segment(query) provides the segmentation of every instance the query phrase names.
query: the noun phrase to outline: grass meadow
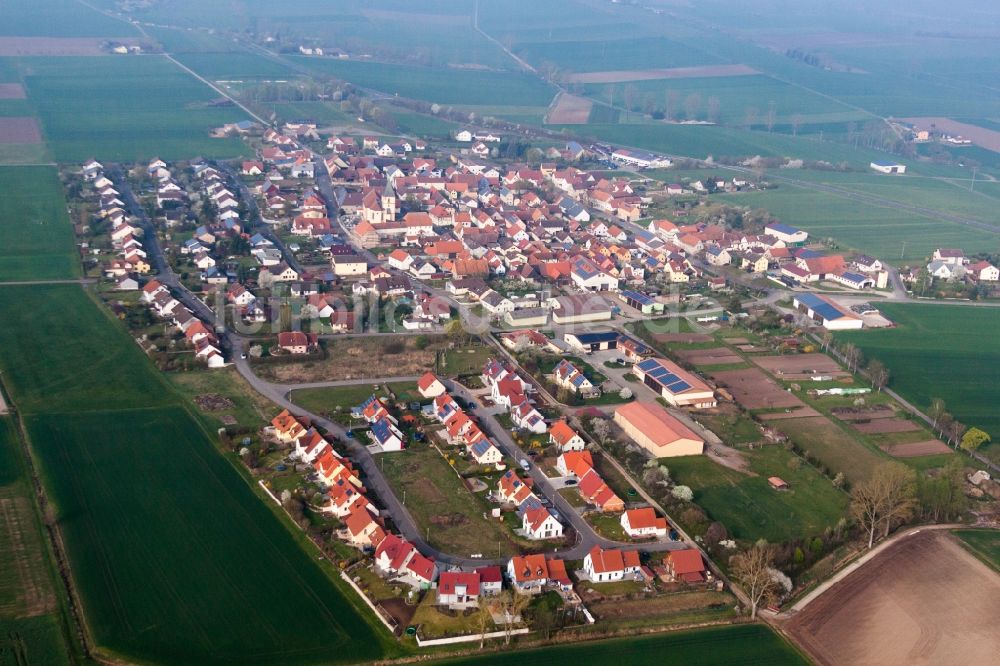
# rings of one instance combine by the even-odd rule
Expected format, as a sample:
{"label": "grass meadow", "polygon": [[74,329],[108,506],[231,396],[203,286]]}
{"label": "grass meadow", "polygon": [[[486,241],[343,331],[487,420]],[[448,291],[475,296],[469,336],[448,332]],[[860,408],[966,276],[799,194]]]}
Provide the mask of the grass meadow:
{"label": "grass meadow", "polygon": [[[695,491],[695,501],[707,511],[713,519],[722,522],[734,538],[753,540],[762,538],[775,542],[821,534],[825,528],[834,526],[844,514],[847,506],[847,497],[807,464],[793,470],[788,463],[794,456],[783,449],[773,447],[745,453],[755,477],[721,466],[702,455],[663,460],[676,482],[690,486]],[[789,492],[777,492],[768,485],[767,476],[779,476],[790,484]]]}
{"label": "grass meadow", "polygon": [[182,396],[158,375],[121,326],[93,303],[78,286],[0,288],[0,368],[15,403],[25,416],[29,436],[62,533],[94,642],[102,652],[140,661],[258,663],[376,660],[385,654],[384,638],[369,625],[367,614],[312,558],[275,513],[213,445],[207,432],[183,405]]}
{"label": "grass meadow", "polygon": [[0,225],[0,281],[60,279],[77,277],[80,272],[78,258],[74,248],[73,230],[67,215],[63,191],[54,167],[2,167],[0,171]]}
{"label": "grass meadow", "polygon": [[836,334],[838,338],[859,345],[866,357],[878,359],[888,367],[891,373],[890,386],[919,408],[926,409],[934,398],[943,399],[948,410],[962,423],[986,430],[995,440],[1000,439],[1000,415],[996,408],[1000,395],[997,379],[1000,375],[1000,337],[996,334],[1000,321],[1000,311],[994,308],[951,305],[885,303],[879,305],[881,311],[897,324],[895,328]]}
{"label": "grass meadow", "polygon": [[964,544],[972,552],[995,568],[1000,570],[1000,531],[993,529],[960,529],[953,532]]}
{"label": "grass meadow", "polygon": [[24,58],[21,62],[29,96],[37,110],[45,138],[54,157],[59,161],[80,162],[96,157],[101,160],[140,161],[158,156],[163,159],[187,159],[197,155],[210,158],[228,158],[249,154],[246,146],[237,138],[214,139],[209,136],[210,130],[227,122],[244,119],[246,114],[233,106],[212,106],[211,102],[220,96],[163,57],[146,56],[139,58]]}
{"label": "grass meadow", "polygon": [[809,663],[797,650],[769,628],[761,624],[740,625],[667,633],[649,636],[577,643],[523,651],[500,653],[453,659],[439,662],[451,666],[478,664],[482,666],[540,666],[558,663],[572,663],[581,666],[600,666],[612,661],[623,666],[636,666],[662,660],[694,666],[701,665],[723,666],[728,665],[803,665]]}

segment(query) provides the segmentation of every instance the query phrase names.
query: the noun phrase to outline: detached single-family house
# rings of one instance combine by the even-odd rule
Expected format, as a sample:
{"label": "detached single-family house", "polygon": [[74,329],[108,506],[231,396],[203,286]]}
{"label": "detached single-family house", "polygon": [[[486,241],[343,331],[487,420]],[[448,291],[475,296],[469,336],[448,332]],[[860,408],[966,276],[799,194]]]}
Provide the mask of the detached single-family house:
{"label": "detached single-family house", "polygon": [[585,448],[585,443],[582,437],[572,428],[568,424],[565,420],[560,420],[551,426],[549,433],[549,439],[550,443],[557,445],[562,452],[575,451],[581,451]]}
{"label": "detached single-family house", "polygon": [[624,511],[622,515],[620,521],[622,527],[629,536],[633,538],[662,537],[667,535],[668,525],[665,518],[657,517],[654,509],[647,507]]}
{"label": "detached single-family house", "polygon": [[431,372],[427,372],[419,378],[417,385],[418,390],[423,397],[429,399],[435,398],[445,393],[447,389],[441,381]]}
{"label": "detached single-family house", "polygon": [[527,538],[534,540],[543,540],[563,537],[563,527],[544,506],[538,506],[524,511],[522,515],[522,530]]}
{"label": "detached single-family house", "polygon": [[605,550],[599,546],[595,546],[584,559],[583,570],[591,582],[597,583],[621,581],[628,576],[634,576],[640,572],[641,566],[638,553],[634,551]]}
{"label": "detached single-family house", "polygon": [[457,610],[462,610],[475,607],[481,594],[481,574],[477,571],[470,572],[448,571],[440,574],[438,579],[437,594],[437,604]]}
{"label": "detached single-family house", "polygon": [[709,576],[700,552],[696,549],[672,550],[663,561],[668,574],[672,580],[690,583],[704,582]]}

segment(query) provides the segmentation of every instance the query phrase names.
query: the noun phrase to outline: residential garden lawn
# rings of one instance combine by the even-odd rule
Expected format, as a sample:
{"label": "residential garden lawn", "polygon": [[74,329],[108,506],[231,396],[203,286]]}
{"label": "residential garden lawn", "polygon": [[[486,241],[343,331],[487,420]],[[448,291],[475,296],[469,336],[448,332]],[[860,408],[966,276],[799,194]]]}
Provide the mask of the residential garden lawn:
{"label": "residential garden lawn", "polygon": [[381,388],[376,390],[373,383],[369,382],[355,385],[312,389],[302,389],[293,391],[289,397],[292,401],[309,411],[318,414],[333,414],[340,413],[349,414],[352,408],[361,404],[373,394],[385,395]]}
{"label": "residential garden lawn", "polygon": [[368,611],[306,551],[306,539],[278,519],[279,511],[251,488],[231,462],[222,457],[198,422],[183,405],[183,397],[156,373],[122,328],[75,286],[0,288],[0,312],[6,325],[0,328],[0,365],[14,401],[24,415],[32,446],[60,529],[94,645],[102,653],[133,661],[202,662],[206,660],[242,663],[328,660],[359,661],[378,659],[393,649],[373,626]]}
{"label": "residential garden lawn", "polygon": [[484,666],[547,666],[554,663],[570,663],[581,666],[601,666],[611,663],[630,666],[650,663],[652,655],[669,656],[670,660],[689,665],[733,665],[740,664],[803,665],[809,663],[797,650],[762,623],[736,625],[592,642],[582,642],[515,652],[503,652],[458,658],[441,662],[448,665],[473,664]]}
{"label": "residential garden lawn", "polygon": [[[805,464],[795,471],[788,464],[795,456],[778,445],[744,453],[755,477],[722,466],[703,456],[689,456],[661,460],[677,483],[689,486],[694,491],[695,501],[707,511],[712,519],[723,523],[732,537],[750,540],[762,538],[775,542],[821,534],[825,528],[834,526],[845,514],[848,502],[846,494],[837,489],[814,469]],[[772,489],[767,482],[768,476],[779,476],[790,484],[790,490],[782,492]]]}
{"label": "residential garden lawn", "polygon": [[416,382],[397,382],[387,384],[388,389],[392,391],[398,401],[409,403],[415,401],[420,402],[424,402],[425,400],[418,390]]}
{"label": "residential garden lawn", "polygon": [[[411,625],[419,627],[419,633],[422,638],[434,638],[450,636],[474,634],[479,633],[478,606],[466,611],[450,610],[436,605],[436,594],[434,590],[430,590],[424,596],[411,620]],[[494,631],[498,629],[490,621],[487,631]]]}
{"label": "residential garden lawn", "polygon": [[[433,446],[425,443],[412,445],[403,452],[379,455],[378,462],[397,497],[402,499],[405,491],[405,505],[422,531],[429,536],[428,541],[434,547],[453,554],[469,555],[481,553],[493,558],[499,545],[503,558],[520,553],[515,536],[499,522],[483,516],[492,508],[481,494],[471,493],[448,463]],[[444,450],[458,463],[460,449]],[[493,480],[488,480],[491,487],[495,485]]]}
{"label": "residential garden lawn", "polygon": [[1000,531],[993,529],[960,529],[952,531],[963,543],[972,552],[995,568],[1000,570]]}
{"label": "residential garden lawn", "polygon": [[[920,409],[926,409],[934,398],[942,398],[948,410],[962,423],[986,430],[995,440],[1000,439],[1000,415],[995,408],[1000,398],[1000,387],[996,380],[1000,373],[1000,337],[996,334],[1000,321],[1000,310],[987,307],[968,307],[948,305],[883,303],[879,305],[880,310],[898,325],[894,328],[864,331],[854,334],[838,333],[836,339],[855,343],[868,358],[878,359],[888,367],[891,373],[890,386]],[[987,450],[996,448],[994,443]]]}
{"label": "residential garden lawn", "polygon": [[555,89],[535,76],[519,72],[503,72],[483,70],[438,68],[326,58],[293,57],[293,61],[302,66],[346,80],[363,87],[374,88],[388,93],[439,104],[456,105],[510,106],[547,106],[555,94]]}
{"label": "residential garden lawn", "polygon": [[77,277],[80,273],[79,257],[73,246],[73,229],[67,215],[64,195],[55,167],[24,167],[0,168],[0,234],[0,281],[60,279]]}
{"label": "residential garden lawn", "polygon": [[[588,512],[585,517],[588,523],[603,537],[624,543],[632,540],[625,532],[620,523],[621,514],[617,513],[610,513]],[[602,589],[604,584],[597,586]]]}
{"label": "residential garden lawn", "polygon": [[158,156],[165,160],[190,158],[197,155],[209,158],[233,158],[250,154],[247,146],[238,138],[210,138],[209,131],[226,123],[245,119],[247,114],[230,105],[211,106],[219,95],[163,57],[148,55],[134,58],[78,58],[36,57],[20,59],[28,94],[37,109],[46,140],[57,161],[82,162],[90,158],[102,160],[140,161]]}
{"label": "residential garden lawn", "polygon": [[438,369],[443,375],[448,376],[480,375],[487,361],[498,354],[496,350],[487,345],[476,345],[478,346],[461,347],[447,350],[440,356]]}

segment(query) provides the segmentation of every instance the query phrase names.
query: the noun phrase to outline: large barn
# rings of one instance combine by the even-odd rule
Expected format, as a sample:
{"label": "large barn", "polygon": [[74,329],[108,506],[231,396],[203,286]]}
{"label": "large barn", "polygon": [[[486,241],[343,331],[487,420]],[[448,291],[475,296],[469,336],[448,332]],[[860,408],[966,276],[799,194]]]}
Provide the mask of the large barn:
{"label": "large barn", "polygon": [[619,407],[615,410],[614,420],[629,437],[655,457],[671,457],[702,454],[704,449],[704,440],[663,408],[657,404],[636,401]]}
{"label": "large barn", "polygon": [[633,373],[649,387],[655,391],[670,404],[679,407],[710,408],[715,407],[717,403],[713,390],[706,383],[669,360],[661,358],[648,358],[634,364]]}
{"label": "large barn", "polygon": [[818,324],[829,330],[845,330],[860,329],[864,326],[861,317],[825,297],[809,293],[795,295],[793,303],[796,308]]}

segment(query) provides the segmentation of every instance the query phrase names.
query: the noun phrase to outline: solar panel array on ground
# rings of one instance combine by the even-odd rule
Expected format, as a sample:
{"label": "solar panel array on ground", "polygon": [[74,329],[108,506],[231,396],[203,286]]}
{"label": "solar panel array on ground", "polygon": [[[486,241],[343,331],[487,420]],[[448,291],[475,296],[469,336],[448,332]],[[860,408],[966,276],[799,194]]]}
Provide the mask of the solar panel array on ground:
{"label": "solar panel array on ground", "polygon": [[639,363],[638,368],[663,386],[672,393],[676,394],[690,389],[692,386],[683,379],[663,366],[655,359],[648,359]]}

